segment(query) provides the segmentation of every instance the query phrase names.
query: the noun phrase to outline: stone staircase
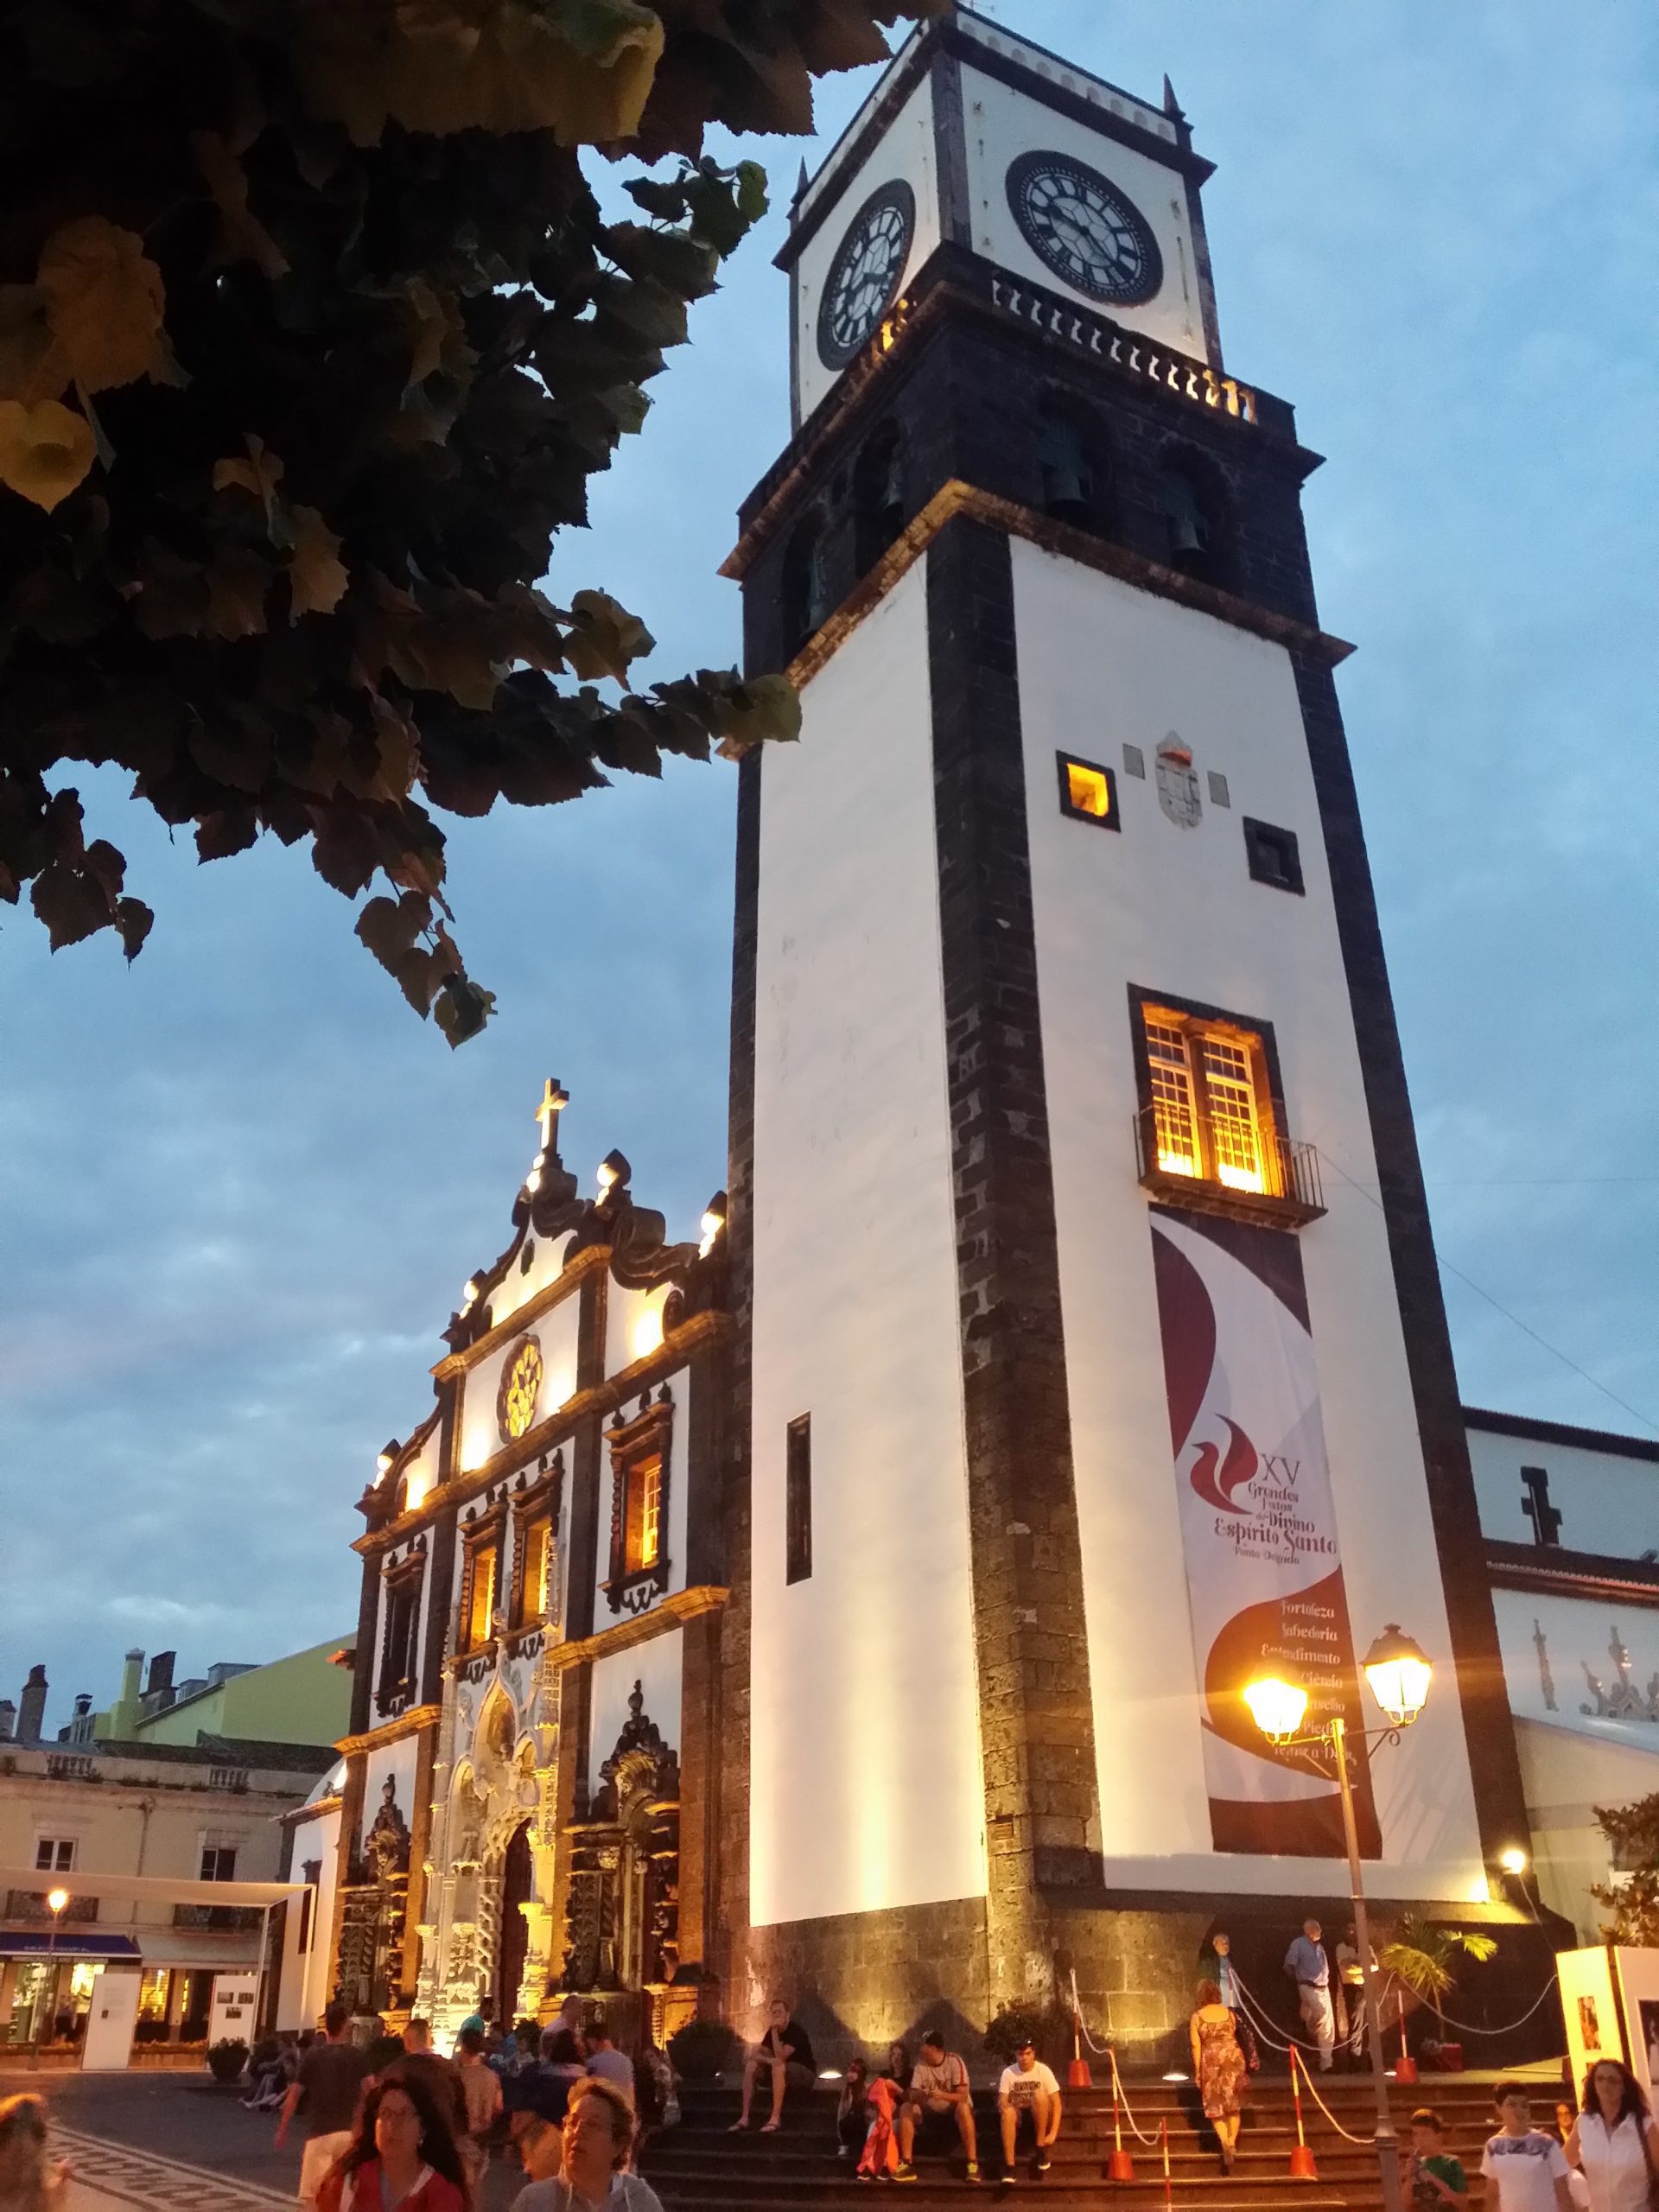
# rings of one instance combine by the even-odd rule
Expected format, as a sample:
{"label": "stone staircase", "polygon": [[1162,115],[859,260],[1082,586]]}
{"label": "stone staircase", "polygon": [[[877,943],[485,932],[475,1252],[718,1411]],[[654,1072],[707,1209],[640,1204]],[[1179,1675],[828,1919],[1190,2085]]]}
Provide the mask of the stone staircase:
{"label": "stone staircase", "polygon": [[[1297,2139],[1289,2084],[1282,2077],[1253,2082],[1233,2175],[1224,2176],[1193,2084],[1131,2082],[1126,2085],[1139,2128],[1154,2139],[1150,2148],[1135,2140],[1125,2121],[1122,2141],[1135,2160],[1134,2183],[1109,2183],[1106,2177],[1114,2143],[1110,2094],[1100,2088],[1065,2092],[1065,2121],[1048,2174],[1039,2178],[1024,2154],[1015,2191],[1040,2197],[1055,2212],[1081,2212],[1087,2207],[1148,2212],[1166,2202],[1159,2128],[1168,2126],[1169,2202],[1209,2212],[1269,2212],[1289,2205],[1311,2212],[1378,2212],[1382,2203],[1376,2154],[1370,2142],[1375,2112],[1369,2077],[1334,2075],[1320,2079],[1320,2091],[1341,2126],[1363,2142],[1346,2143],[1304,2095],[1304,2124],[1318,2166],[1318,2181],[1292,2181],[1290,2152]],[[777,2135],[728,2133],[739,2107],[735,2088],[686,2087],[682,2124],[647,2145],[640,2165],[671,2212],[717,2206],[741,2212],[785,2212],[804,2207],[832,2208],[890,2194],[918,2207],[962,2205],[965,2194],[960,2160],[918,2160],[920,2181],[899,2190],[858,2183],[836,2153],[836,2091],[828,2083],[789,2110]],[[1473,2183],[1482,2145],[1493,2129],[1490,2078],[1439,2075],[1411,2088],[1391,2088],[1392,2113],[1403,2140],[1411,2110],[1430,2104],[1443,2116],[1447,2147],[1461,2158]],[[1003,2194],[993,2094],[976,2094],[982,2173],[988,2193]],[[1552,2123],[1556,2091],[1552,2082],[1535,2083],[1534,2118],[1540,2126]]]}

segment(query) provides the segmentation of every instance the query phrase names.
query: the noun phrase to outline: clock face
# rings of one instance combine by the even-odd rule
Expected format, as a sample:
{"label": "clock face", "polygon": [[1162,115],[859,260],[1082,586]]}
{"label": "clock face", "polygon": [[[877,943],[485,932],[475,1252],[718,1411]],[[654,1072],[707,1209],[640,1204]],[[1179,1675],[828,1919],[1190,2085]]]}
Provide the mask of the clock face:
{"label": "clock face", "polygon": [[1021,156],[1010,168],[1007,184],[1010,206],[1024,238],[1046,265],[1074,289],[1115,305],[1138,305],[1154,298],[1161,285],[1163,270],[1160,251],[1147,219],[1115,185],[1082,162],[1058,153],[1034,152]]}
{"label": "clock face", "polygon": [[859,211],[835,256],[826,277],[818,321],[817,340],[820,359],[828,368],[840,369],[851,361],[876,330],[897,292],[910,250],[915,226],[915,199],[910,185],[897,180],[877,191]]}
{"label": "clock face", "polygon": [[525,1338],[517,1348],[504,1369],[498,1404],[499,1426],[505,1439],[513,1442],[525,1435],[534,1421],[543,1369],[539,1346],[535,1338]]}

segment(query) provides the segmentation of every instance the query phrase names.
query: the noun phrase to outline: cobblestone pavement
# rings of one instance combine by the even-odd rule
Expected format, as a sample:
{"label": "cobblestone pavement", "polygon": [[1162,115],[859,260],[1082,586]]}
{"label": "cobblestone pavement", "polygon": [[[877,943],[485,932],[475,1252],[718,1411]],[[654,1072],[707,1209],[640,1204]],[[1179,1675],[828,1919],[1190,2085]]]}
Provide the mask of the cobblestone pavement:
{"label": "cobblestone pavement", "polygon": [[[274,2149],[275,2115],[245,2110],[238,2092],[224,2090],[200,2074],[159,2070],[93,2075],[43,2070],[0,2069],[0,2098],[25,2090],[42,2096],[51,2110],[59,2155],[72,2158],[77,2183],[71,2212],[130,2212],[134,2207],[156,2208],[156,2212],[270,2212],[274,2206],[296,2207],[303,2133],[297,2126],[282,2150]],[[523,2183],[523,2176],[498,2156],[491,2164],[480,2212],[505,2212]]]}

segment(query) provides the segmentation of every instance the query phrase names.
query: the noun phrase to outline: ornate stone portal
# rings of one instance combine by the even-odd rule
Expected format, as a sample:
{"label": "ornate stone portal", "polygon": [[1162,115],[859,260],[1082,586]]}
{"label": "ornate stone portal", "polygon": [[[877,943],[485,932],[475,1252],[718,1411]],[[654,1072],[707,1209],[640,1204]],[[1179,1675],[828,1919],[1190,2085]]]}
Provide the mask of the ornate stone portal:
{"label": "ornate stone portal", "polygon": [[680,1777],[677,1754],[645,1713],[642,1683],[636,1680],[629,1700],[629,1717],[600,1771],[601,1781],[586,1815],[567,1830],[570,1859],[563,1986],[568,1991],[639,1995],[642,2030],[660,2043],[696,2011],[696,1990],[677,1990]]}
{"label": "ornate stone portal", "polygon": [[410,1831],[396,1802],[396,1780],[389,1774],[384,1783],[382,1802],[364,1839],[362,1853],[343,1900],[340,1982],[342,1996],[359,2016],[384,2012],[396,2006],[401,1986],[410,1847]]}

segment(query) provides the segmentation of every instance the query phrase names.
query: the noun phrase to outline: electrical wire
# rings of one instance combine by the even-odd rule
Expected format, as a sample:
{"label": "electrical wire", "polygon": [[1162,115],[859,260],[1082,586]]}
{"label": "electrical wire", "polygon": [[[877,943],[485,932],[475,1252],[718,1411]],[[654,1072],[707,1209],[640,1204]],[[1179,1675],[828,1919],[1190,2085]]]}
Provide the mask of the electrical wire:
{"label": "electrical wire", "polygon": [[[1540,1346],[1654,1434],[1659,1435],[1659,1423],[1629,1402],[1516,1315],[1486,1289],[1447,1260],[1436,1244],[1436,1257],[1440,1268],[1470,1288]],[[1380,1196],[1351,1175],[1328,1151],[1319,1146],[1319,1158],[1345,1182],[1381,1211],[1384,1211]]]}

